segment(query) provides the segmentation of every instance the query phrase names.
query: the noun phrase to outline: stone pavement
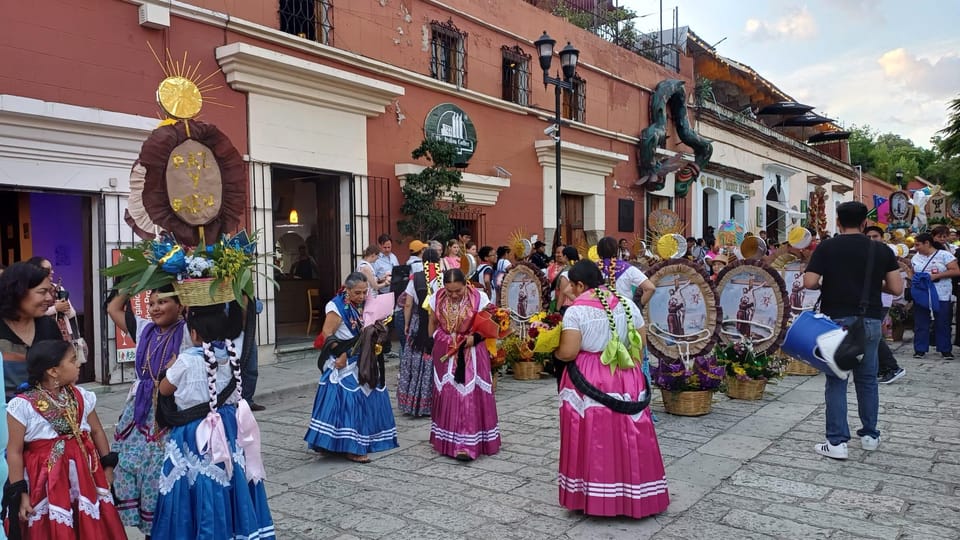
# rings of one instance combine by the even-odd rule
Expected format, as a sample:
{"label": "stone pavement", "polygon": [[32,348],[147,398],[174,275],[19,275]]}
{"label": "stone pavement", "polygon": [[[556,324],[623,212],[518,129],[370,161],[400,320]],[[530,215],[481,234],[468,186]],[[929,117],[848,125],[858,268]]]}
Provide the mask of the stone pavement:
{"label": "stone pavement", "polygon": [[[909,342],[896,353],[908,375],[891,385],[881,385],[881,449],[870,454],[860,450],[857,438],[850,445],[850,459],[841,463],[816,455],[811,448],[823,439],[823,377],[790,376],[768,389],[763,401],[736,401],[716,394],[712,414],[696,418],[666,415],[658,398],[653,406],[660,419],[657,430],[666,466],[672,504],[664,514],[642,520],[587,517],[564,509],[557,504],[558,416],[554,380],[517,381],[501,378],[497,394],[504,443],[500,454],[464,464],[435,454],[428,443],[430,419],[397,416],[400,449],[372,455],[372,464],[360,465],[306,451],[302,438],[308,422],[318,373],[313,361],[262,367],[258,400],[269,407],[259,414],[271,507],[281,539],[361,538],[420,539],[574,539],[807,538],[960,539],[960,368],[960,361],[910,358]],[[103,396],[98,409],[108,425],[119,407],[119,394]],[[859,426],[851,383],[851,431]],[[390,381],[395,381],[397,360],[390,361]]]}

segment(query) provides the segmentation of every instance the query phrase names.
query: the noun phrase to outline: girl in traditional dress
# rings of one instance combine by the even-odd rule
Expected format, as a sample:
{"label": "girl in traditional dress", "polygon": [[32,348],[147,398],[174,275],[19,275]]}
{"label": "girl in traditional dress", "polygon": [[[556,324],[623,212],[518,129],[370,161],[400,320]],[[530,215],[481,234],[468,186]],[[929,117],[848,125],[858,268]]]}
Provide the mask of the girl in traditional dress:
{"label": "girl in traditional dress", "polygon": [[103,539],[123,539],[127,537],[109,488],[118,455],[109,452],[109,443],[95,410],[96,395],[75,385],[80,367],[71,344],[62,340],[39,341],[27,352],[28,389],[10,400],[7,406],[9,479],[11,483],[3,497],[10,505],[8,517],[10,528],[19,526],[22,538],[46,540]]}
{"label": "girl in traditional dress", "polygon": [[442,287],[442,275],[440,270],[439,255],[435,250],[427,249],[423,253],[424,270],[414,273],[407,286],[404,313],[406,346],[400,356],[399,381],[397,392],[398,408],[405,414],[416,416],[430,416],[434,388],[433,375],[432,344],[429,331],[429,315],[424,306],[428,297]]}
{"label": "girl in traditional dress", "polygon": [[617,258],[618,250],[617,241],[612,237],[607,236],[600,239],[597,245],[597,253],[601,259],[597,264],[607,285],[628,298],[634,298],[635,293],[640,290],[641,303],[646,305],[655,290],[655,286],[640,269],[636,268],[628,262]]}
{"label": "girl in traditional dress", "polygon": [[193,346],[189,333],[185,331],[184,310],[172,287],[168,285],[150,293],[147,308],[150,319],[139,318],[125,311],[128,295],[119,294],[108,303],[107,311],[119,331],[134,336],[136,344],[135,370],[136,378],[129,392],[115,432],[113,448],[121,457],[116,469],[114,488],[121,517],[126,526],[137,527],[146,535],[150,536],[158,494],[158,482],[168,430],[158,426],[155,419],[157,394],[161,371],[174,362],[181,351]]}
{"label": "girl in traditional dress", "polygon": [[501,441],[496,406],[491,383],[492,377],[489,353],[481,336],[471,332],[476,314],[490,302],[484,293],[467,285],[464,274],[456,268],[443,274],[443,287],[430,297],[430,307],[434,313],[430,320],[430,330],[433,340],[434,391],[430,440],[435,450],[444,455],[461,460],[474,460],[481,454],[492,455],[499,451]]}
{"label": "girl in traditional dress", "polygon": [[630,300],[606,286],[598,267],[589,261],[581,261],[570,270],[569,278],[578,298],[564,315],[560,344],[554,355],[558,360],[569,362],[561,383],[560,430],[559,499],[562,506],[572,510],[581,510],[587,515],[610,516],[622,515],[638,518],[663,512],[669,503],[665,471],[648,404],[651,390],[640,366],[640,339],[636,329],[642,326],[638,307]]}
{"label": "girl in traditional dress", "polygon": [[369,463],[368,453],[389,450],[398,446],[396,426],[388,392],[385,386],[361,384],[358,367],[360,347],[355,347],[363,329],[362,313],[368,293],[368,281],[362,273],[350,273],[344,284],[344,290],[326,305],[326,316],[321,333],[325,340],[320,353],[323,369],[316,395],[310,425],[305,437],[309,447],[318,452],[344,453],[348,460],[360,463]]}
{"label": "girl in traditional dress", "polygon": [[207,306],[191,306],[187,318],[187,326],[193,346],[182,352],[160,380],[159,391],[163,400],[172,395],[176,407],[169,417],[164,407],[164,420],[174,425],[167,439],[159,482],[160,490],[152,532],[154,538],[167,540],[224,539],[262,539],[275,538],[274,528],[266,497],[259,429],[247,402],[242,398],[239,343],[242,343],[242,323],[232,324],[232,320],[241,320],[238,303]]}

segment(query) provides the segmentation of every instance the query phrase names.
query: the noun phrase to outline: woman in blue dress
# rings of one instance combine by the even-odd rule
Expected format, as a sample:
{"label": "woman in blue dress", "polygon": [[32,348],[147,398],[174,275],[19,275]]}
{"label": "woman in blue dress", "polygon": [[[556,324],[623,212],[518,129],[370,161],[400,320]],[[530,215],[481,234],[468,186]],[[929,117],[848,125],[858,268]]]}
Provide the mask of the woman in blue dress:
{"label": "woman in blue dress", "polygon": [[247,402],[242,397],[239,344],[242,340],[239,305],[233,301],[225,310],[224,304],[190,307],[187,318],[187,327],[194,346],[180,353],[177,359],[161,376],[157,407],[158,421],[172,427],[165,445],[159,480],[159,495],[151,535],[154,539],[177,540],[212,539],[275,539],[273,520],[267,504],[259,429]]}
{"label": "woman in blue dress", "polygon": [[361,347],[357,346],[363,329],[362,312],[368,293],[367,279],[362,273],[354,272],[349,275],[344,284],[344,290],[325,306],[326,317],[321,333],[324,339],[318,363],[322,363],[322,371],[313,408],[312,417],[305,439],[310,449],[319,452],[342,453],[351,461],[365,463],[370,461],[366,454],[398,447],[396,426],[387,388],[382,384],[361,384],[358,366]]}

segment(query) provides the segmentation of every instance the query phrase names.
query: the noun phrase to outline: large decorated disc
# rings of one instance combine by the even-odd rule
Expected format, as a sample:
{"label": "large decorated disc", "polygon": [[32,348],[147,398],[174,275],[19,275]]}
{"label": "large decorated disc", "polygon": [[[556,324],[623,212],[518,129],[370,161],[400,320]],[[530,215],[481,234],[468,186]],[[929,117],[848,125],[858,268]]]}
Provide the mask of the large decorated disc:
{"label": "large decorated disc", "polygon": [[549,305],[549,284],[542,272],[532,263],[524,261],[516,263],[507,271],[497,292],[499,306],[507,309],[519,319],[526,319],[546,309]]}
{"label": "large decorated disc", "polygon": [[721,318],[719,336],[721,341],[727,343],[735,343],[745,338],[751,341],[756,352],[761,353],[773,352],[780,344],[790,318],[789,298],[784,281],[779,272],[759,261],[738,261],[724,268],[718,276],[716,289],[719,300]]}
{"label": "large decorated disc", "polygon": [[685,357],[690,358],[709,352],[715,343],[718,318],[716,293],[701,265],[685,259],[670,259],[650,267],[649,279],[656,287],[652,297],[643,308],[647,329],[647,345],[657,358],[681,359]]}

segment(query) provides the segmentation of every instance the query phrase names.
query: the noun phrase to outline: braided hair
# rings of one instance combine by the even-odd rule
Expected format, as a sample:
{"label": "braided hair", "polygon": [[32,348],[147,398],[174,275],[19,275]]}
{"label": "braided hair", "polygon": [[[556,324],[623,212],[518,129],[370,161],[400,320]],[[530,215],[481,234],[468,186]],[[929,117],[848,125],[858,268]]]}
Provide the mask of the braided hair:
{"label": "braided hair", "polygon": [[216,376],[218,368],[218,362],[215,355],[213,342],[224,341],[229,356],[231,366],[236,383],[236,393],[239,398],[241,389],[239,360],[233,340],[236,336],[237,326],[234,322],[234,316],[229,312],[240,313],[239,305],[233,302],[226,307],[222,304],[210,306],[195,306],[190,308],[187,319],[187,325],[190,330],[195,331],[202,342],[203,354],[206,366],[210,409],[215,412],[217,404]]}

